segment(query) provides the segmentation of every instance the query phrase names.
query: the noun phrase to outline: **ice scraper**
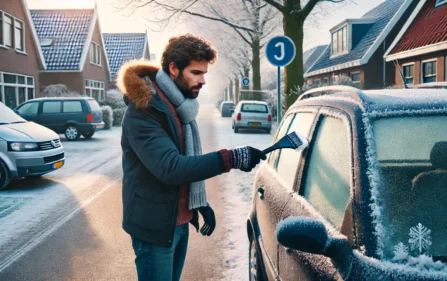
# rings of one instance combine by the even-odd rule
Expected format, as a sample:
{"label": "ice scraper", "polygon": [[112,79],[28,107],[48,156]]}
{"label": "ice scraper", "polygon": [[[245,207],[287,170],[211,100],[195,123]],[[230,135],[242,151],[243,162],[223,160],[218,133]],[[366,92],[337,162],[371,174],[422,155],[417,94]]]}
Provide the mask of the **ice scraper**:
{"label": "ice scraper", "polygon": [[304,149],[308,146],[308,142],[307,138],[298,132],[295,131],[288,134],[282,138],[274,144],[263,151],[266,154],[278,149],[286,148],[290,148],[299,150],[300,149]]}

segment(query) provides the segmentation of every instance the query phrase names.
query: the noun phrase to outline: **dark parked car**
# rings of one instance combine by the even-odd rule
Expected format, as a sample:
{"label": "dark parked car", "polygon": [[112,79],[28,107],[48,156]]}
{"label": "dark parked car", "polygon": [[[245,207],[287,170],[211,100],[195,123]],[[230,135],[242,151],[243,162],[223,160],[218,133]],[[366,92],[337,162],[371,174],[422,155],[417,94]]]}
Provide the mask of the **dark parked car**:
{"label": "dark parked car", "polygon": [[222,102],[220,106],[221,116],[222,117],[230,117],[232,116],[232,112],[230,112],[230,110],[235,108],[235,104],[232,102]]}
{"label": "dark parked car", "polygon": [[303,151],[288,149],[274,151],[257,172],[254,184],[252,208],[247,223],[247,231],[250,242],[250,280],[431,280],[447,280],[447,90],[418,89],[362,91],[349,87],[328,87],[308,91],[288,110],[274,138],[278,139],[292,131],[298,131],[309,139],[309,147]]}
{"label": "dark parked car", "polygon": [[25,119],[42,125],[54,131],[59,134],[64,134],[68,141],[77,140],[81,135],[87,138],[91,138],[96,130],[104,128],[103,116],[99,105],[95,99],[87,97],[74,97],[72,98],[40,98],[27,101],[15,109],[15,112]]}

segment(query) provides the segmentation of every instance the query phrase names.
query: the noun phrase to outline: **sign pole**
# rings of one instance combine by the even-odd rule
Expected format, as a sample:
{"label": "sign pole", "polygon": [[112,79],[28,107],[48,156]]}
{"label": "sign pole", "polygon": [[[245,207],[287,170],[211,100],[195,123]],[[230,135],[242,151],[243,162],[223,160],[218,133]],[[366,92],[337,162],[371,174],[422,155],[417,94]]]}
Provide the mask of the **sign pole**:
{"label": "sign pole", "polygon": [[281,80],[280,69],[281,69],[278,65],[277,70],[277,96],[278,94],[277,101],[277,121],[278,125],[280,124],[281,120],[282,107],[281,98]]}

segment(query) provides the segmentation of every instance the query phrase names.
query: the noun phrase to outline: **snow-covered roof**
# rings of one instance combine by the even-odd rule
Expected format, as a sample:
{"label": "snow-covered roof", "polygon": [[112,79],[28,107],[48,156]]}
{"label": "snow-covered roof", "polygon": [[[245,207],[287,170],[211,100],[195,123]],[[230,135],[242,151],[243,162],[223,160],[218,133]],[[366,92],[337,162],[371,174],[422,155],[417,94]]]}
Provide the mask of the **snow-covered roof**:
{"label": "snow-covered roof", "polygon": [[260,104],[264,105],[267,104],[267,103],[263,101],[247,100],[242,100],[238,102],[241,103],[245,103],[256,104]]}

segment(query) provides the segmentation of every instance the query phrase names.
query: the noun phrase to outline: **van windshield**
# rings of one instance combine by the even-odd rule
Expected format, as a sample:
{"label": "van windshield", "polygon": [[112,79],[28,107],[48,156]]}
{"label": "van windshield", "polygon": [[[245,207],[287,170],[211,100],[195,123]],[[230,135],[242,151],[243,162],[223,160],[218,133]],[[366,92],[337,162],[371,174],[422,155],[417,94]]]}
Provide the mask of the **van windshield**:
{"label": "van windshield", "polygon": [[18,115],[11,109],[4,104],[0,102],[0,125],[10,124],[12,123],[27,122],[23,118]]}

